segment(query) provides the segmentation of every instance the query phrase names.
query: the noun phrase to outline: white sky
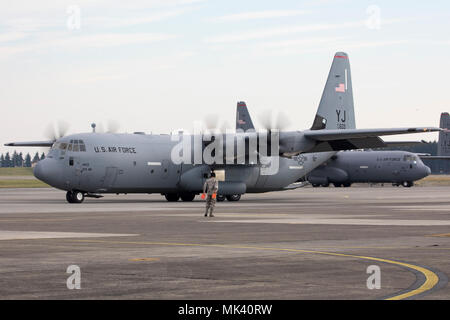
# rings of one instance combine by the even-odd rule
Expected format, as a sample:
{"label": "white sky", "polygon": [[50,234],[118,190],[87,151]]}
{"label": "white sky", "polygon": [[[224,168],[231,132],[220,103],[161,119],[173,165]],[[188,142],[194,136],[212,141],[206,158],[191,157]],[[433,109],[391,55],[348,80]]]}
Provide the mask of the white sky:
{"label": "white sky", "polygon": [[[222,120],[234,125],[236,101],[245,100],[255,121],[267,109],[279,110],[288,115],[291,121],[291,129],[305,129],[311,126],[334,53],[342,50],[349,54],[352,72],[357,128],[425,126],[438,126],[440,112],[449,111],[450,101],[447,76],[450,72],[450,5],[448,1],[374,1],[326,0],[313,1],[227,0],[67,1],[0,1],[0,152],[14,151],[3,146],[5,142],[47,139],[45,133],[50,123],[62,120],[70,123],[70,133],[90,131],[90,124],[117,120],[123,132],[141,131],[159,133],[181,128],[191,129],[195,121],[202,121],[207,115],[216,114]],[[437,134],[391,137],[395,140],[437,139]],[[32,152],[36,149],[20,149]]]}

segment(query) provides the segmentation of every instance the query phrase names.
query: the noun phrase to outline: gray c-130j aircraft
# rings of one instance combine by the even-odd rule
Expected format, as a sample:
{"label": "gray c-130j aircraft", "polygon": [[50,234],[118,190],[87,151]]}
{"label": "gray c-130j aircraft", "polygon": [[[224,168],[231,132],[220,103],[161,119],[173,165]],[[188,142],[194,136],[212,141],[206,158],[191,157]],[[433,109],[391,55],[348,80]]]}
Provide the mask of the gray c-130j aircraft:
{"label": "gray c-130j aircraft", "polygon": [[[440,128],[445,130],[439,132],[438,149],[438,156],[433,156],[426,154],[418,154],[406,151],[376,150],[354,151],[340,151],[328,160],[308,174],[307,179],[314,187],[322,186],[327,188],[331,182],[336,187],[348,187],[353,183],[391,183],[396,186],[413,187],[414,181],[419,180],[431,174],[431,169],[423,163],[422,159],[426,159],[430,164],[432,160],[439,160],[450,161],[450,115],[447,113],[441,113]],[[407,145],[410,143],[403,143],[397,143]]]}
{"label": "gray c-130j aircraft", "polygon": [[[269,155],[278,160],[279,169],[271,175],[263,174],[264,165],[259,156],[257,162],[247,161],[216,161],[208,164],[203,158],[201,163],[174,162],[172,157],[173,151],[180,142],[171,135],[137,134],[87,133],[74,134],[50,141],[8,143],[6,146],[51,147],[47,157],[37,163],[34,169],[34,175],[39,179],[58,189],[66,191],[66,200],[71,203],[82,203],[85,197],[98,197],[107,193],[159,193],[165,196],[168,201],[191,201],[201,192],[205,177],[211,170],[225,169],[225,180],[219,183],[219,194],[227,196],[229,200],[238,199],[231,196],[240,194],[285,190],[307,173],[328,159],[339,150],[383,147],[387,145],[379,136],[439,131],[436,127],[372,129],[356,129],[355,124],[352,87],[349,59],[347,53],[337,52],[334,57],[318,109],[311,128],[303,131],[281,131],[277,136],[278,141],[266,139],[271,147],[277,145],[276,152]],[[256,154],[262,150],[261,137],[268,137],[269,133],[260,133],[236,132],[225,137],[235,142],[243,140],[245,144],[245,159],[250,156],[251,149],[247,142],[252,134],[257,134]],[[225,139],[224,135],[215,133],[206,135],[199,133],[202,151],[206,150],[217,140]],[[195,157],[195,148],[185,150],[189,158]],[[195,144],[196,135],[183,135],[183,140],[193,140]],[[314,154],[306,162],[303,153]],[[212,153],[221,150],[215,148]]]}

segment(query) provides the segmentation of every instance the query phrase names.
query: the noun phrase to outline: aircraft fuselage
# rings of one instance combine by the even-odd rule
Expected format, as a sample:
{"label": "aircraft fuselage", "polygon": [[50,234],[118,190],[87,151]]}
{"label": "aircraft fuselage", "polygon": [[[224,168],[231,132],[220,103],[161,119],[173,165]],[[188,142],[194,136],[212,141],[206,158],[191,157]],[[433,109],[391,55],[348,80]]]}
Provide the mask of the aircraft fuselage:
{"label": "aircraft fuselage", "polygon": [[[69,191],[77,190],[86,193],[159,193],[163,194],[174,193],[201,193],[205,174],[210,172],[210,165],[204,164],[196,164],[174,163],[171,159],[172,150],[178,142],[173,140],[170,135],[118,134],[86,133],[67,136],[58,140],[49,152],[46,159],[39,162],[34,169],[34,173],[37,178],[58,189]],[[261,175],[261,164],[212,165],[215,169],[225,171],[225,181],[219,182],[219,193],[226,194],[234,194],[264,192],[280,190],[297,181],[332,156],[336,152],[323,152],[319,153],[308,153],[292,158],[279,157],[279,168],[275,174],[267,175]]]}

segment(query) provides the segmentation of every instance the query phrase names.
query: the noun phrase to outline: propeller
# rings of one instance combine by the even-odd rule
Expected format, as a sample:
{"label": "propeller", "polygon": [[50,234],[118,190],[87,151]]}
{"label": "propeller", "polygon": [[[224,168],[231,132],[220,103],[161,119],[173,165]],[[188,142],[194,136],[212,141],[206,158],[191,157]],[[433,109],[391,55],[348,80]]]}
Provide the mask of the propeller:
{"label": "propeller", "polygon": [[48,125],[45,131],[45,136],[50,140],[56,141],[57,140],[65,136],[67,133],[69,126],[68,122],[62,121],[57,121],[59,122],[53,123]]}
{"label": "propeller", "polygon": [[119,131],[120,127],[120,125],[118,121],[113,120],[109,120],[105,123],[107,124],[100,123],[97,128],[97,132],[104,133],[116,133]]}
{"label": "propeller", "polygon": [[280,130],[280,131],[284,130],[290,126],[291,122],[289,118],[285,113],[281,112],[275,112],[272,110],[267,110],[261,114],[258,118],[259,121],[263,128],[269,131],[269,132],[274,129]]}
{"label": "propeller", "polygon": [[210,114],[205,116],[204,121],[205,126],[206,130],[204,130],[208,133],[220,133],[225,134],[228,128],[228,130],[232,129],[234,128],[230,127],[229,122],[225,120],[226,121],[220,121],[220,120],[217,116],[217,115]]}

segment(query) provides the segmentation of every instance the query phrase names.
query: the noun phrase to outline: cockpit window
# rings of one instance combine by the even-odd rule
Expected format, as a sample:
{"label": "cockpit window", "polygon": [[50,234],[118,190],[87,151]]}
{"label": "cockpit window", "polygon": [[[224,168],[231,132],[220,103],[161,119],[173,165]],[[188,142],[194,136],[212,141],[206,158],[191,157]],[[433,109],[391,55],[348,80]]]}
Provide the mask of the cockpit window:
{"label": "cockpit window", "polygon": [[410,162],[414,162],[416,163],[418,159],[417,156],[413,155],[405,155],[403,159],[405,161]]}
{"label": "cockpit window", "polygon": [[86,152],[86,147],[83,140],[78,140],[74,139],[76,140],[70,140],[70,144],[68,144],[67,149],[68,151],[77,152]]}
{"label": "cockpit window", "polygon": [[59,144],[59,149],[64,150],[68,149],[67,148],[67,143],[62,142],[62,143]]}

